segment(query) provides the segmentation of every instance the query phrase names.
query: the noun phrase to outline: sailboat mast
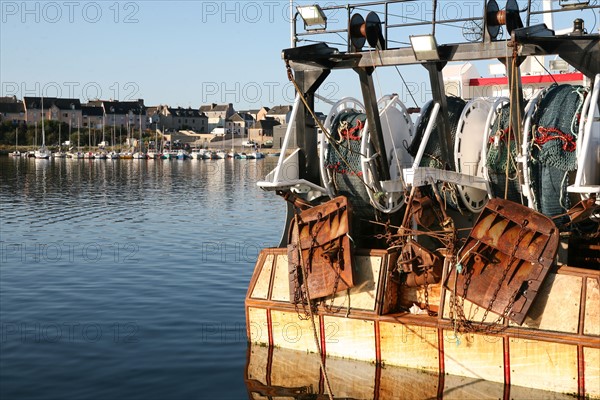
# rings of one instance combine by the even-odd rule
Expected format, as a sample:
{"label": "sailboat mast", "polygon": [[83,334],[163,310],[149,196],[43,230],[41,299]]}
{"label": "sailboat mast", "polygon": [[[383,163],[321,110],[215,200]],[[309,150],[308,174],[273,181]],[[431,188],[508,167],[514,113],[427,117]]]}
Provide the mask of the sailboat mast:
{"label": "sailboat mast", "polygon": [[42,113],[41,117],[42,117],[41,121],[42,127],[41,129],[42,133],[42,148],[46,147],[45,146],[45,137],[44,118],[44,111],[43,100],[43,96],[41,99],[41,107]]}
{"label": "sailboat mast", "polygon": [[140,106],[139,123],[140,137],[140,141],[139,150],[141,154],[143,151],[143,147],[142,128],[142,116],[141,118],[142,111]]}

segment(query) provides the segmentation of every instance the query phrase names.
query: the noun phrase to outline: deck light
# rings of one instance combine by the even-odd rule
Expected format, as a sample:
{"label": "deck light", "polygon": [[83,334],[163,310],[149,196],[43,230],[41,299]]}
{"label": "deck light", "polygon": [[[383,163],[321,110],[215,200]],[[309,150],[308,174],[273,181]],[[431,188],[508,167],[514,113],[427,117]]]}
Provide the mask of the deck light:
{"label": "deck light", "polygon": [[440,59],[437,47],[437,43],[433,35],[427,34],[429,35],[417,35],[409,36],[411,43],[412,48],[415,54],[415,58],[420,61],[429,60],[440,60]]}
{"label": "deck light", "polygon": [[316,5],[302,6],[298,6],[297,9],[300,15],[304,22],[305,30],[326,29],[327,19],[323,11],[320,6],[315,4]]}
{"label": "deck light", "polygon": [[550,70],[561,73],[568,72],[569,68],[569,64],[565,61],[561,59],[556,59],[558,60],[550,60],[549,65]]}

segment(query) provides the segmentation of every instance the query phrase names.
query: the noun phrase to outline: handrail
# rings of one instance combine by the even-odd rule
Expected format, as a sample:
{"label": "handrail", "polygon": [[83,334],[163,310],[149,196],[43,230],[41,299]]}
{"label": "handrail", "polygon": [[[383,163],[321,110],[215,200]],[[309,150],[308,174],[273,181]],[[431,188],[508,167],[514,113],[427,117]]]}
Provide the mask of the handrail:
{"label": "handrail", "polygon": [[[320,8],[326,13],[332,13],[338,11],[345,11],[349,20],[353,10],[370,8],[382,17],[382,30],[386,44],[397,41],[390,39],[388,30],[424,26],[432,26],[432,34],[438,25],[446,25],[457,23],[466,23],[472,21],[482,26],[482,37],[476,42],[483,42],[485,36],[483,33],[485,21],[484,11],[487,0],[482,0],[481,15],[472,17],[450,18],[438,19],[438,5],[444,4],[438,0],[431,0],[430,4],[428,0],[382,0],[350,4],[326,5]],[[526,7],[520,11],[526,13],[523,18],[526,27],[530,26],[531,16],[557,13],[600,9],[600,5],[590,4],[559,8],[548,10],[532,10],[532,0],[528,0]],[[293,27],[294,43],[298,42],[299,38],[318,35],[337,34],[346,34],[346,44],[350,49],[350,40],[348,36],[348,27],[341,28],[337,25],[335,29],[306,30],[299,32],[297,22],[299,13],[295,11],[293,19]],[[411,3],[420,3],[424,5],[431,5],[432,9],[427,11],[429,19],[422,19],[396,13],[392,6],[397,5],[409,4]],[[391,22],[390,17],[413,21],[403,23]],[[504,3],[499,0],[498,3]]]}

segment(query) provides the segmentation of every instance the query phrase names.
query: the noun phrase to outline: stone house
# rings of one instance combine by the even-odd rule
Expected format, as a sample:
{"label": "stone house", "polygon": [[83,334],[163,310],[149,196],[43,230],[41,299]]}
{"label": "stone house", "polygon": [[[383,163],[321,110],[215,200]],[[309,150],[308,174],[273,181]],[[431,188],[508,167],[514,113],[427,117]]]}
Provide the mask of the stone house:
{"label": "stone house", "polygon": [[273,137],[274,127],[281,125],[278,121],[273,118],[267,118],[256,122],[253,127],[249,129],[249,139],[257,143],[262,144],[268,141],[272,141]]}
{"label": "stone house", "polygon": [[272,108],[267,112],[266,116],[274,119],[278,121],[282,125],[287,123],[292,107],[291,105],[280,105]]}
{"label": "stone house", "polygon": [[208,132],[210,132],[216,128],[225,128],[226,120],[230,118],[235,112],[234,108],[232,103],[226,104],[220,104],[212,103],[212,104],[200,106],[199,111],[205,114],[208,118]]}

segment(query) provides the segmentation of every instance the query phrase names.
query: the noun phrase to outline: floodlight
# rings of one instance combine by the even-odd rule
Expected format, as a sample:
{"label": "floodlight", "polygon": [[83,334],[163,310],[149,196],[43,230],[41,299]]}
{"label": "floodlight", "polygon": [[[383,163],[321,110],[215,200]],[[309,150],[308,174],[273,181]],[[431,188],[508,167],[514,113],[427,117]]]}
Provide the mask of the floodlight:
{"label": "floodlight", "polygon": [[569,64],[565,61],[561,59],[556,59],[558,60],[550,60],[549,65],[549,66],[552,71],[561,72],[567,72],[569,69]]}
{"label": "floodlight", "polygon": [[306,30],[315,29],[326,29],[327,19],[323,11],[319,5],[315,4],[314,5],[304,6],[297,6],[297,10],[304,22],[305,28]]}
{"label": "floodlight", "polygon": [[489,64],[488,68],[490,75],[506,75],[506,68],[504,64],[500,63],[497,63],[493,64]]}
{"label": "floodlight", "polygon": [[409,36],[411,43],[412,48],[415,54],[415,58],[420,61],[427,60],[440,60],[440,59],[437,47],[437,43],[433,35],[427,34],[429,35],[417,35]]}

